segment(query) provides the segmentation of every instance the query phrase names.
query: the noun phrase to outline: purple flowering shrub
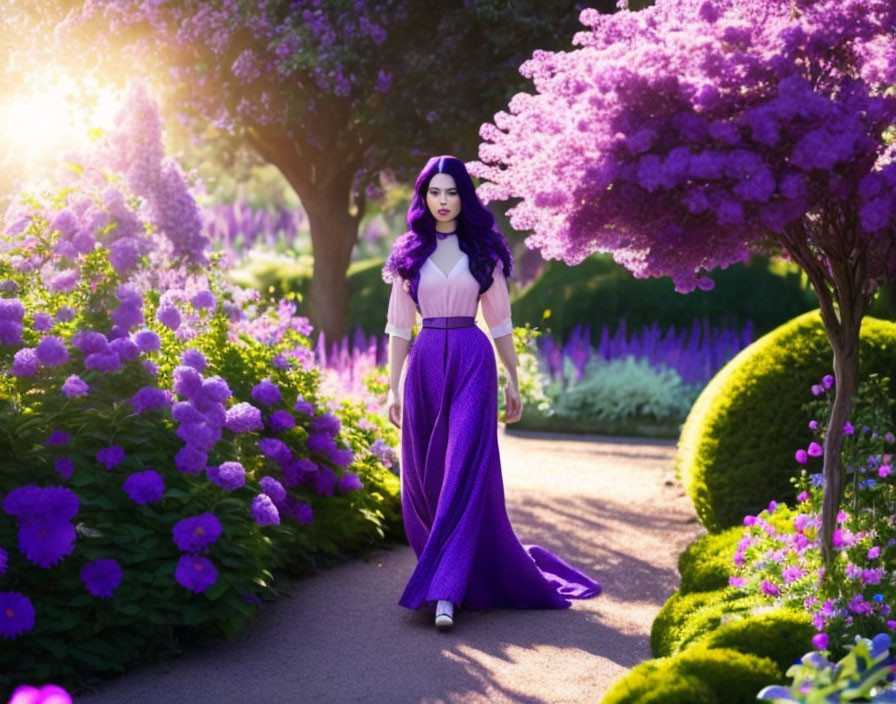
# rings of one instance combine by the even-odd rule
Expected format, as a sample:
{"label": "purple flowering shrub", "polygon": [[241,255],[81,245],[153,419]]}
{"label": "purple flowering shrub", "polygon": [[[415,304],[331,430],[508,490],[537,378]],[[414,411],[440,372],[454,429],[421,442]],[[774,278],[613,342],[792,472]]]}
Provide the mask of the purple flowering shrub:
{"label": "purple flowering shrub", "polygon": [[364,549],[400,524],[397,506],[398,483],[382,459],[383,422],[349,401],[328,403],[321,395],[308,336],[311,328],[290,300],[270,301],[226,283],[208,248],[194,192],[174,161],[163,156],[157,109],[142,89],[136,88],[119,116],[118,126],[90,154],[74,155],[60,173],[61,187],[17,198],[0,222],[0,423],[5,429],[0,446],[0,688],[36,678],[77,685],[93,672],[116,670],[173,648],[183,627],[232,637],[286,572],[301,572],[337,553]]}
{"label": "purple flowering shrub", "polygon": [[828,374],[811,388],[816,399],[803,407],[812,414],[809,426],[815,437],[806,447],[795,450],[794,461],[803,467],[795,482],[798,493],[794,507],[772,501],[764,511],[744,517],[745,530],[733,558],[735,570],[728,580],[731,586],[774,602],[807,610],[818,633],[813,643],[820,650],[828,649],[841,655],[856,634],[869,637],[880,631],[896,631],[896,480],[893,471],[894,453],[893,400],[888,394],[888,379],[872,375],[861,383],[850,419],[844,426],[843,462],[848,479],[833,538],[836,559],[831,562],[827,581],[819,543],[820,515],[825,480],[820,471],[826,421],[832,404],[834,377]]}

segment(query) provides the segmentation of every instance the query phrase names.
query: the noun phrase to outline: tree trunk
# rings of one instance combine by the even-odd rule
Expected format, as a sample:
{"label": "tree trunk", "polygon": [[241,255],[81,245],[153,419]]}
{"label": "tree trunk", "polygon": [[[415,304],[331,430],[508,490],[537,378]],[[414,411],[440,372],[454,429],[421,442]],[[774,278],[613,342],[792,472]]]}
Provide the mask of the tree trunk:
{"label": "tree trunk", "polygon": [[825,479],[821,521],[820,542],[825,565],[829,566],[833,557],[833,534],[836,528],[836,520],[844,490],[842,459],[841,455],[844,438],[843,428],[849,418],[852,407],[852,399],[857,390],[859,369],[859,337],[861,318],[854,320],[841,322],[838,337],[833,336],[827,320],[825,324],[834,352],[835,398],[825,437],[823,474]]}
{"label": "tree trunk", "polygon": [[308,217],[313,249],[314,265],[308,304],[309,319],[317,332],[323,333],[327,341],[334,342],[342,339],[348,332],[347,317],[348,287],[346,274],[353,248],[358,236],[358,226],[364,210],[363,196],[352,212],[350,205],[352,183],[359,166],[356,160],[337,146],[322,151],[310,148],[298,138],[251,130],[247,133],[248,143],[266,159],[277,166],[295,190]]}
{"label": "tree trunk", "polygon": [[346,184],[344,190],[333,192],[298,193],[308,216],[314,255],[314,265],[309,297],[310,319],[316,330],[323,332],[328,343],[340,340],[348,334],[347,318],[348,286],[346,275],[352,251],[357,238],[360,215],[350,215],[348,208],[349,188],[350,184]]}
{"label": "tree trunk", "polygon": [[861,323],[869,301],[862,291],[865,275],[864,257],[853,249],[844,260],[829,260],[837,303],[836,311],[828,296],[821,306],[821,315],[834,355],[835,397],[825,437],[823,476],[825,480],[821,520],[820,542],[824,564],[829,567],[834,556],[833,537],[844,489],[842,454],[844,435],[843,429],[850,416],[853,398],[857,390],[859,378],[859,344]]}
{"label": "tree trunk", "polygon": [[824,251],[824,260],[812,251],[808,245],[804,225],[799,225],[783,243],[791,256],[806,272],[819,300],[821,317],[832,349],[835,381],[835,397],[825,437],[823,475],[825,479],[820,531],[821,550],[825,566],[829,567],[834,556],[833,537],[844,489],[842,460],[841,456],[844,438],[843,427],[849,419],[853,398],[857,390],[859,374],[859,339],[862,320],[870,300],[862,291],[866,276],[865,252],[857,247],[855,241],[849,242],[846,233],[841,230],[829,251]]}

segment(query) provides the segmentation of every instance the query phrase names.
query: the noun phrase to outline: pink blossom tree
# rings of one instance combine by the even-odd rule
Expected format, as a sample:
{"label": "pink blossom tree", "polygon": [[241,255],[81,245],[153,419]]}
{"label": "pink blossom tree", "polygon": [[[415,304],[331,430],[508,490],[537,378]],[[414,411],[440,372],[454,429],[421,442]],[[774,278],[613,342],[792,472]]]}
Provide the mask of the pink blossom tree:
{"label": "pink blossom tree", "polygon": [[308,218],[315,258],[309,300],[312,322],[332,340],[344,336],[347,289],[345,275],[368,197],[380,190],[380,175],[386,173],[399,180],[416,173],[425,157],[435,153],[461,153],[476,148],[476,125],[508,99],[507,89],[521,84],[516,68],[535,46],[555,45],[574,28],[571,0],[521,0],[512,7],[498,0],[441,5],[401,0],[281,0],[161,3],[154,0],[52,0],[74,8],[57,28],[58,52],[87,67],[100,66],[111,77],[154,70],[156,83],[167,91],[166,102],[176,105],[185,123],[198,133],[210,126],[234,142],[247,145],[280,170],[298,194]]}
{"label": "pink blossom tree", "polygon": [[595,251],[610,252],[637,277],[670,275],[680,293],[713,286],[707,272],[744,260],[754,250],[783,253],[803,268],[817,295],[824,325],[832,347],[837,393],[824,448],[825,493],[821,535],[825,561],[832,557],[832,536],[843,488],[840,453],[858,377],[858,343],[861,320],[878,286],[896,277],[896,170],[893,127],[896,122],[896,0],[662,0],[646,10],[603,16],[586,9],[579,18],[588,29],[575,35],[576,50],[536,53],[520,70],[534,82],[535,94],[520,93],[481,130],[480,160],[470,166],[485,181],[479,191],[486,200],[517,200],[509,213],[513,227],[533,231],[525,242],[546,256],[575,264]]}

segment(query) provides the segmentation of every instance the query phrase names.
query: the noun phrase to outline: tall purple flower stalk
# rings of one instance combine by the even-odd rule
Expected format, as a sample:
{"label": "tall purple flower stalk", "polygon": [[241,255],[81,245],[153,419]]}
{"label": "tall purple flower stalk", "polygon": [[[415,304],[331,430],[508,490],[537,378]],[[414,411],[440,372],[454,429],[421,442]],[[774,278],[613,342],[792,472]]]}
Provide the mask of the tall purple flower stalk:
{"label": "tall purple flower stalk", "polygon": [[706,384],[726,362],[753,341],[753,325],[749,321],[740,332],[730,325],[712,329],[707,318],[700,321],[694,320],[689,330],[669,327],[664,333],[657,321],[639,331],[628,331],[625,319],[621,320],[615,333],[611,335],[606,324],[602,326],[600,341],[595,349],[591,344],[591,324],[575,325],[568,341],[562,345],[546,335],[538,339],[539,354],[551,376],[556,379],[562,375],[564,357],[570,357],[581,376],[587,363],[593,356],[608,361],[633,356],[637,359],[646,358],[652,366],[665,366],[675,369],[685,384]]}

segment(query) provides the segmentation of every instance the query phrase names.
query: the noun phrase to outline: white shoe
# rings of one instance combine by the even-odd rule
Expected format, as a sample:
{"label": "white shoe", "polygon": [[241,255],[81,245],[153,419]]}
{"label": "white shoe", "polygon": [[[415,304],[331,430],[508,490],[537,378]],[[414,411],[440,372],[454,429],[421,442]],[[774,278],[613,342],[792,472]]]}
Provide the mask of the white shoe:
{"label": "white shoe", "polygon": [[436,607],[435,624],[439,630],[446,630],[451,628],[453,624],[453,603],[449,600],[439,600]]}

